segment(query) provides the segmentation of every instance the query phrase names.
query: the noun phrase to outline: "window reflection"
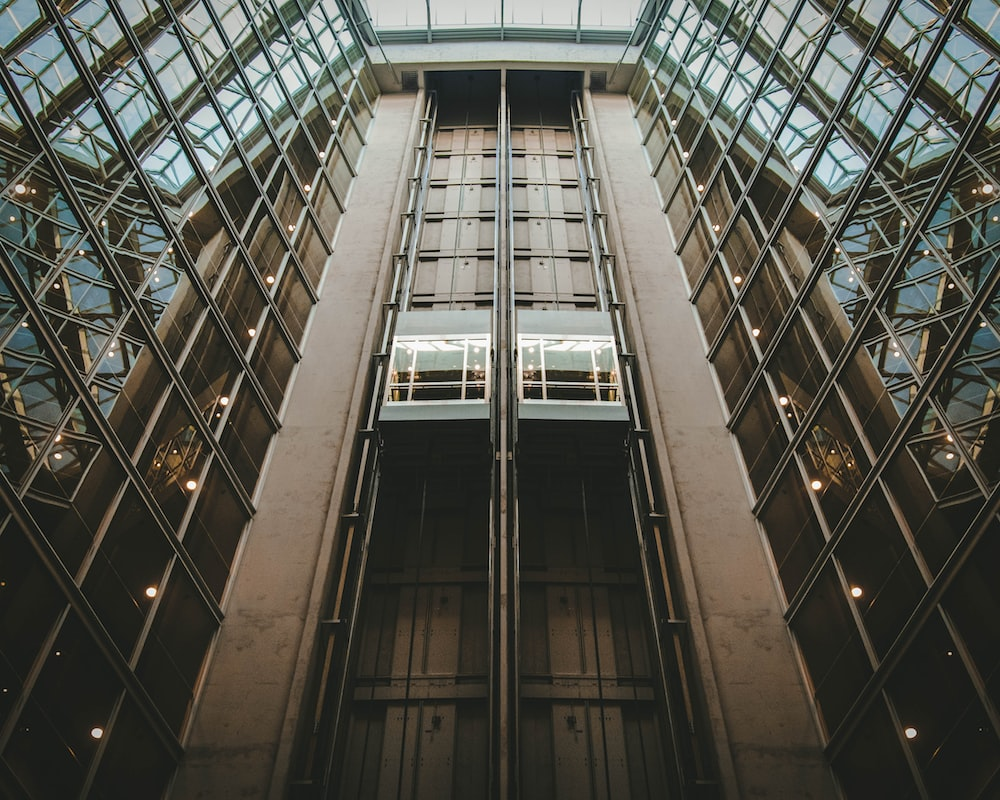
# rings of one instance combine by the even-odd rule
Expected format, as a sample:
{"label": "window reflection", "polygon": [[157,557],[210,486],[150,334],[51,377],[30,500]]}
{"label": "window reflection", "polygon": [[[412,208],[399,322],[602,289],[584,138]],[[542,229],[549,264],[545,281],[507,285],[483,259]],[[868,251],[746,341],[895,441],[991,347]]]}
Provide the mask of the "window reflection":
{"label": "window reflection", "polygon": [[389,402],[471,400],[484,400],[489,398],[490,344],[488,338],[468,337],[445,338],[398,339],[394,341],[387,398]]}
{"label": "window reflection", "polygon": [[566,400],[580,402],[621,402],[615,348],[610,338],[564,339],[539,338],[523,335],[518,337],[518,357],[520,364],[519,397],[523,400]]}

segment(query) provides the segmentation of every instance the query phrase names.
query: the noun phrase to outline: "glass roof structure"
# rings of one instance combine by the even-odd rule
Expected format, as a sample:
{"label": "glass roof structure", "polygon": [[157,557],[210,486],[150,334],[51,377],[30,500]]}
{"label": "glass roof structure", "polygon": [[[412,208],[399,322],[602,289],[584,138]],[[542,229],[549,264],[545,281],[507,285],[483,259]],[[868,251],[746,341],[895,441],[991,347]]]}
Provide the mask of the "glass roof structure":
{"label": "glass roof structure", "polygon": [[380,39],[387,42],[480,39],[548,39],[566,41],[628,42],[644,18],[655,10],[656,0],[494,0],[470,3],[464,0],[366,0],[355,3],[356,19],[364,28],[366,14]]}

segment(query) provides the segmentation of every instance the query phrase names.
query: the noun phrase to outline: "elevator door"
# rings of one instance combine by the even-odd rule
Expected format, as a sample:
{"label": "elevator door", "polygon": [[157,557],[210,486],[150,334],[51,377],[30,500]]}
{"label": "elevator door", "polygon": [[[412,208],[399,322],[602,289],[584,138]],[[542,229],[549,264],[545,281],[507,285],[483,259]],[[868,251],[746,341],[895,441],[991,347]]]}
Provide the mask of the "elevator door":
{"label": "elevator door", "polygon": [[488,795],[489,758],[488,685],[489,635],[487,620],[487,590],[489,470],[462,464],[426,466],[421,469],[389,468],[382,478],[372,536],[365,593],[359,620],[359,635],[346,743],[340,779],[341,797],[392,798],[484,797]]}

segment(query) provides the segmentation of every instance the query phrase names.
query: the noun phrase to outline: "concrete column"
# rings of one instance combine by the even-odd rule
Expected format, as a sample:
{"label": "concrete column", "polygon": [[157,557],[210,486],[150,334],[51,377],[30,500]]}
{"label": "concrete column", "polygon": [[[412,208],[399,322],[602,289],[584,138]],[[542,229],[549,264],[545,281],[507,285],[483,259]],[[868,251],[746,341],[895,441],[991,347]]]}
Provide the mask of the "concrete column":
{"label": "concrete column", "polygon": [[719,759],[724,793],[728,798],[835,798],[837,794],[821,746],[817,725],[792,645],[762,539],[753,517],[739,463],[705,355],[705,348],[643,152],[626,96],[596,93],[592,98],[595,143],[608,204],[621,289],[626,300],[667,497],[677,559]]}
{"label": "concrete column", "polygon": [[284,416],[283,426],[275,441],[254,518],[224,608],[226,615],[207,671],[186,743],[186,752],[170,796],[179,799],[284,797],[293,737],[324,591],[330,570],[330,555],[338,527],[338,519],[372,342],[380,317],[380,305],[399,219],[399,207],[409,167],[411,137],[419,115],[415,95],[382,95],[366,150],[341,227]]}

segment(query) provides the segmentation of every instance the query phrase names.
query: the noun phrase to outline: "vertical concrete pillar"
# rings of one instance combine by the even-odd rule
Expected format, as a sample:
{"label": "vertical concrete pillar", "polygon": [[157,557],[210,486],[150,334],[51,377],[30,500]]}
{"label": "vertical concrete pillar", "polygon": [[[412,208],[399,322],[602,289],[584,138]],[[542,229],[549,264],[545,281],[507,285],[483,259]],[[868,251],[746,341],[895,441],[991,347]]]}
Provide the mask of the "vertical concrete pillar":
{"label": "vertical concrete pillar", "polygon": [[752,515],[740,468],[705,355],[705,350],[630,110],[627,96],[599,94],[592,96],[595,142],[609,210],[621,286],[625,294],[667,497],[678,565],[688,605],[692,633],[720,759],[725,797],[808,798],[836,798],[833,781],[821,749],[817,726],[797,663],[759,531]]}

